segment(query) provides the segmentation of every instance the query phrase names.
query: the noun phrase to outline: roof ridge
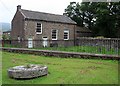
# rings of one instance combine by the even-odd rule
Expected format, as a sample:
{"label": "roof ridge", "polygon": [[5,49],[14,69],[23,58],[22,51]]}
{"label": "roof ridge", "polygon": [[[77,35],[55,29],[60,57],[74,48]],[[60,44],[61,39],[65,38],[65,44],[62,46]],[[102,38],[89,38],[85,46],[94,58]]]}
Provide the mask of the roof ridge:
{"label": "roof ridge", "polygon": [[59,16],[63,16],[67,17],[67,16],[59,14],[49,13],[45,12],[35,11],[31,10],[21,9],[21,10],[34,12],[39,13],[47,14]]}
{"label": "roof ridge", "polygon": [[23,9],[21,9],[21,13],[23,13],[25,17],[25,18],[32,19],[40,20],[49,21],[58,22],[65,23],[76,24],[76,22],[74,21],[69,17],[65,15],[56,14],[43,12],[35,11]]}

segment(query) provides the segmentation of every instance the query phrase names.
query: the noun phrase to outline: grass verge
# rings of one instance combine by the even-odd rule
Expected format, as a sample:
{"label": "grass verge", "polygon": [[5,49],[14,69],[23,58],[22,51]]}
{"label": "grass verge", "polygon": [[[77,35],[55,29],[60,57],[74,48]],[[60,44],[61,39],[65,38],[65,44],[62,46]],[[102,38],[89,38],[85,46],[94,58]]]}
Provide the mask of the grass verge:
{"label": "grass verge", "polygon": [[[2,60],[3,64],[2,69],[2,84],[118,84],[118,61],[108,60],[101,60],[87,59],[69,58],[61,58],[51,57],[39,56],[24,54],[13,53],[3,52]],[[27,80],[17,80],[9,78],[7,74],[7,69],[14,66],[22,65],[26,65],[27,64],[41,64],[46,65],[48,66],[49,74],[46,76],[33,79]]]}

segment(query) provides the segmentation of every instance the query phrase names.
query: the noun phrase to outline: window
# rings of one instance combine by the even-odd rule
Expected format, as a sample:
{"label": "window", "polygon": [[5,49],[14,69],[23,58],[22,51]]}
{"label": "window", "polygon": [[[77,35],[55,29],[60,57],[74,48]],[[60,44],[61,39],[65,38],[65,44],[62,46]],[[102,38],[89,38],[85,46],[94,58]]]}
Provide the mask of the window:
{"label": "window", "polygon": [[52,40],[57,40],[57,38],[58,30],[52,30]]}
{"label": "window", "polygon": [[41,23],[37,23],[36,32],[36,34],[42,34],[42,24]]}
{"label": "window", "polygon": [[64,40],[68,40],[69,38],[69,30],[64,30]]}

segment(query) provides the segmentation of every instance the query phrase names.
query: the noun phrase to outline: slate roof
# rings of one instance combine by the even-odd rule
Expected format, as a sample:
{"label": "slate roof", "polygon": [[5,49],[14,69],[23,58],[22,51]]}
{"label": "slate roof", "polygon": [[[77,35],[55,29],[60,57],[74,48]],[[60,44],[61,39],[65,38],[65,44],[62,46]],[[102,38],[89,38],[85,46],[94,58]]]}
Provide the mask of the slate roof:
{"label": "slate roof", "polygon": [[57,22],[62,23],[75,24],[77,23],[73,21],[73,20],[68,17],[64,15],[59,15],[47,13],[34,11],[27,10],[21,9],[22,14],[24,15],[26,19],[31,19],[44,21]]}
{"label": "slate roof", "polygon": [[93,32],[91,30],[85,27],[82,27],[78,26],[76,27],[77,31],[84,32]]}

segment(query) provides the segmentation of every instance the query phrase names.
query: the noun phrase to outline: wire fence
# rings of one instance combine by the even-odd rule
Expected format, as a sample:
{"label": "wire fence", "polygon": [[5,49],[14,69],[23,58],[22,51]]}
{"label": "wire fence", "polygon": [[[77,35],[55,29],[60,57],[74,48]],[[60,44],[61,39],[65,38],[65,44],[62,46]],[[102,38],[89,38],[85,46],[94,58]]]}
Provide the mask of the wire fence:
{"label": "wire fence", "polygon": [[116,55],[120,55],[120,39],[116,38],[79,38],[75,40],[2,40],[2,47],[6,47],[19,48],[28,48],[32,49],[47,50],[61,51],[72,52],[88,53],[103,54]]}

